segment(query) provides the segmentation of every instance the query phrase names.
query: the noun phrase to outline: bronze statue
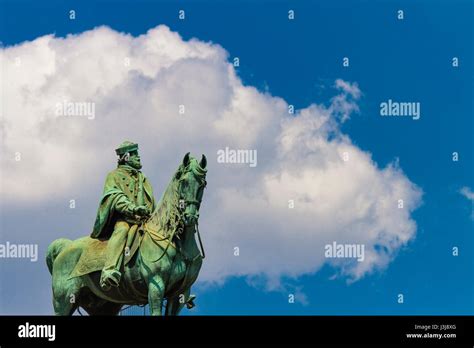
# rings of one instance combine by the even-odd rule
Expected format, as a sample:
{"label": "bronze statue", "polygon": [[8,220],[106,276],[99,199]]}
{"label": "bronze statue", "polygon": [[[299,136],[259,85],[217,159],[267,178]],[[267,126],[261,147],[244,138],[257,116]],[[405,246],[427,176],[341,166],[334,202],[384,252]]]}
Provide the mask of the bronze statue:
{"label": "bronze statue", "polygon": [[[141,305],[149,303],[151,315],[162,315],[162,307],[166,299],[165,315],[177,315],[185,305],[191,309],[194,305],[194,296],[189,292],[199,273],[204,255],[198,225],[199,211],[206,182],[207,162],[205,155],[199,162],[187,152],[159,202],[155,204],[151,186],[140,171],[141,167],[137,144],[125,142],[115,151],[119,157],[119,166],[107,176],[104,192],[91,236],[75,240],[57,239],[48,248],[46,260],[52,279],[54,312],[58,315],[71,315],[79,307],[83,308],[91,315],[117,315],[123,305]],[[198,234],[199,248],[194,234]]]}
{"label": "bronze statue", "polygon": [[102,197],[91,237],[108,239],[106,263],[101,276],[100,286],[106,290],[113,286],[119,286],[121,275],[119,270],[125,245],[130,227],[140,223],[142,219],[147,218],[155,208],[155,203],[152,188],[149,182],[140,170],[142,166],[138,152],[138,144],[126,141],[115,150],[118,157],[118,167],[107,175]]}

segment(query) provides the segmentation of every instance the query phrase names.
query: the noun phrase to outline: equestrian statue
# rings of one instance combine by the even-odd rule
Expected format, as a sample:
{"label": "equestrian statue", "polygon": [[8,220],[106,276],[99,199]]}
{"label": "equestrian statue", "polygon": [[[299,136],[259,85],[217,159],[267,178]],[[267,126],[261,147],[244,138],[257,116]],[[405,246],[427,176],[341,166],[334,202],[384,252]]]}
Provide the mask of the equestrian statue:
{"label": "equestrian statue", "polygon": [[47,251],[46,262],[52,277],[53,307],[56,315],[72,315],[78,308],[82,308],[90,315],[118,315],[124,305],[149,305],[151,315],[178,315],[184,306],[188,308],[194,307],[195,296],[190,293],[191,286],[196,280],[205,256],[198,225],[199,211],[206,183],[207,161],[204,154],[199,162],[187,152],[173,176],[160,201],[156,204],[150,182],[141,171],[141,163],[137,144],[126,140],[115,150],[118,157],[118,167],[108,174],[95,222],[91,235],[74,240],[60,238],[50,244]]}

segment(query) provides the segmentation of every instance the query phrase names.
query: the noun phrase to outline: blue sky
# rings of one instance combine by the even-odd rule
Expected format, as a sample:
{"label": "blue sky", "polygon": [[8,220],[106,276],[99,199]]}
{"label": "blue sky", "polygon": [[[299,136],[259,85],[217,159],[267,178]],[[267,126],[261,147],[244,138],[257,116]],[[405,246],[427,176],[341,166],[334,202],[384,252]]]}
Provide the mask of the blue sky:
{"label": "blue sky", "polygon": [[[262,1],[257,3],[248,1],[185,1],[177,2],[127,1],[86,1],[76,4],[59,1],[0,1],[0,39],[5,47],[54,32],[58,36],[81,32],[104,24],[116,30],[138,35],[159,24],[166,24],[185,39],[195,37],[203,41],[211,41],[225,48],[232,57],[240,57],[240,66],[237,70],[244,83],[283,98],[298,109],[313,103],[327,102],[333,94],[329,86],[338,78],[357,83],[363,94],[359,103],[360,111],[344,124],[342,129],[358,147],[369,152],[381,168],[397,157],[406,176],[423,190],[423,203],[412,215],[418,226],[416,238],[400,250],[393,262],[386,269],[349,284],[343,279],[329,280],[334,271],[327,265],[317,273],[289,280],[308,296],[308,304],[289,304],[285,293],[264,291],[261,287],[250,286],[244,277],[233,277],[220,286],[197,286],[199,308],[195,314],[381,314],[474,314],[474,265],[472,203],[458,192],[463,186],[474,188],[473,171],[473,26],[473,3],[468,1]],[[421,102],[421,118],[417,122],[410,119],[385,119],[379,116],[379,104],[387,99]],[[296,21],[288,21],[286,16],[289,9],[295,10]],[[66,15],[72,7],[76,12],[76,21],[70,21]],[[186,21],[178,21],[178,9],[186,10]],[[350,68],[342,67],[342,57],[350,57]],[[459,67],[452,68],[452,57],[459,57]],[[404,293],[405,303],[397,304],[398,293]],[[460,161],[454,163],[451,158],[454,151],[459,153]],[[398,9],[404,10],[404,21],[397,20]],[[459,247],[459,257],[452,256],[453,246]],[[12,214],[4,225],[11,226]]]}

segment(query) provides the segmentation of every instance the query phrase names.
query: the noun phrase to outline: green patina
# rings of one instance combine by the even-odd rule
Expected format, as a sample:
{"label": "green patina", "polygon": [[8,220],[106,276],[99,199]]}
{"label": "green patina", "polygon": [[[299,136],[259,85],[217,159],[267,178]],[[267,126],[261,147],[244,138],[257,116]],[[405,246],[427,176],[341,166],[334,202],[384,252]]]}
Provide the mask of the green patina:
{"label": "green patina", "polygon": [[195,233],[200,237],[198,227],[199,210],[206,182],[206,159],[204,154],[200,162],[186,154],[159,202],[155,204],[151,185],[141,171],[141,164],[137,144],[125,142],[115,151],[119,157],[119,166],[108,174],[91,236],[75,240],[57,239],[49,246],[46,261],[52,276],[53,304],[56,315],[70,315],[80,306],[92,315],[116,315],[124,304],[140,304],[149,303],[151,315],[161,315],[163,305],[166,300],[165,315],[177,315],[184,306],[192,307],[194,298],[190,293],[191,286],[198,277],[204,255],[196,243]]}

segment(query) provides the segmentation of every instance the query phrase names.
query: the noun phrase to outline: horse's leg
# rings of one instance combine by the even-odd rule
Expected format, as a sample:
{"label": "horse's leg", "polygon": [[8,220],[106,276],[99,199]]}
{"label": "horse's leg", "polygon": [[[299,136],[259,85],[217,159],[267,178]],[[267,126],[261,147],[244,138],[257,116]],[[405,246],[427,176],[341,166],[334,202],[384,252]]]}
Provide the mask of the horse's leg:
{"label": "horse's leg", "polygon": [[75,279],[67,280],[61,279],[61,282],[54,278],[53,293],[53,304],[55,315],[68,316],[72,315],[78,306],[77,301],[78,301],[80,286],[80,282],[76,277]]}
{"label": "horse's leg", "polygon": [[60,316],[71,316],[77,308],[77,305],[76,305],[68,300],[63,298],[58,299],[54,298],[53,302],[54,312],[55,310],[55,315]]}
{"label": "horse's leg", "polygon": [[53,284],[52,288],[53,292],[53,304],[55,315],[68,316],[72,315],[78,306],[79,297],[81,286],[81,282],[80,278],[76,278],[68,279],[69,272],[68,271],[69,264],[63,263],[55,262],[55,267],[53,270],[52,280]]}
{"label": "horse's leg", "polygon": [[190,288],[189,288],[182,293],[172,298],[168,299],[166,307],[166,315],[169,315],[174,316],[178,315],[184,306],[189,297],[190,293]]}
{"label": "horse's leg", "polygon": [[101,315],[116,316],[120,313],[120,311],[123,306],[124,305],[112,302],[107,302],[107,303],[103,305]]}
{"label": "horse's leg", "polygon": [[120,304],[112,302],[104,302],[106,303],[98,304],[92,304],[87,306],[83,306],[83,307],[87,312],[90,316],[115,316],[119,314],[121,307],[122,309],[122,304]]}
{"label": "horse's leg", "polygon": [[150,278],[148,285],[148,300],[150,308],[150,315],[155,316],[162,316],[162,307],[163,299],[164,295],[165,285],[161,276],[155,275]]}

